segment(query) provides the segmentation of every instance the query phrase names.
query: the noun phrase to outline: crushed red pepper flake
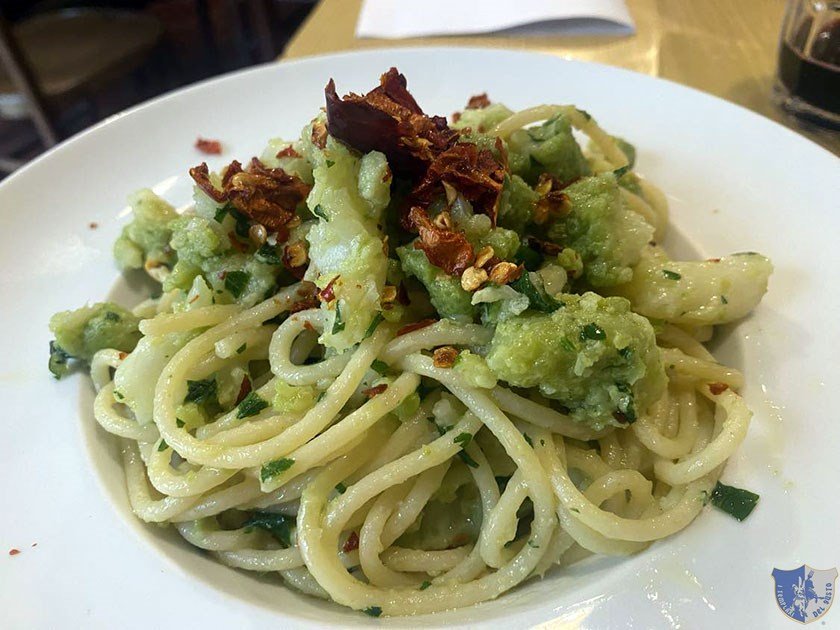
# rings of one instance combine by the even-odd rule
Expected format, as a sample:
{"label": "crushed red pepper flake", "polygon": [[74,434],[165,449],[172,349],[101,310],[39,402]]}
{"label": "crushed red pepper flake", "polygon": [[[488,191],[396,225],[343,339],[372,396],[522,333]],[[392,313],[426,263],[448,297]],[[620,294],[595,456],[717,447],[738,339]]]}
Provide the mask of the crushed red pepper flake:
{"label": "crushed red pepper flake", "polygon": [[302,311],[311,309],[319,307],[319,302],[316,297],[312,296],[305,299],[292,304],[289,309],[289,312],[292,314]]}
{"label": "crushed red pepper flake", "polygon": [[332,302],[335,298],[334,287],[335,283],[341,278],[340,274],[330,280],[327,285],[323,289],[318,292],[317,296],[321,301],[326,302]]}
{"label": "crushed red pepper flake", "polygon": [[207,139],[200,137],[198,137],[195,143],[195,148],[200,152],[211,155],[220,155],[222,152],[222,146],[220,140]]}
{"label": "crushed red pepper flake", "polygon": [[397,287],[397,302],[404,306],[408,306],[411,302],[405,283],[402,280]]}
{"label": "crushed red pepper flake", "polygon": [[466,109],[482,109],[488,107],[491,103],[486,92],[480,94],[471,96],[466,106]]}
{"label": "crushed red pepper flake", "polygon": [[298,158],[302,156],[294,149],[292,145],[291,145],[279,151],[276,155],[277,159],[286,158]]}
{"label": "crushed red pepper flake", "polygon": [[244,171],[238,161],[231,162],[222,176],[222,189],[217,188],[210,179],[209,169],[206,162],[192,168],[188,171],[198,187],[217,203],[229,203],[238,211],[253,221],[262,225],[269,231],[278,233],[284,230],[285,226],[296,217],[296,209],[298,204],[304,201],[311,188],[297,176],[286,173],[282,168],[268,168],[254,157]]}
{"label": "crushed red pepper flake", "polygon": [[303,325],[304,329],[314,332],[317,332],[315,328],[309,321],[305,321]]}
{"label": "crushed red pepper flake", "polygon": [[727,384],[721,382],[709,383],[709,388],[710,392],[714,395],[718,395],[730,388]]}
{"label": "crushed red pepper flake", "polygon": [[235,405],[237,405],[251,392],[252,388],[252,384],[249,378],[246,376],[244,376],[240,386],[239,392],[235,401]]}
{"label": "crushed red pepper flake", "polygon": [[90,228],[88,229],[94,230],[98,228],[99,226],[97,222],[90,222],[88,227]]}
{"label": "crushed red pepper flake", "polygon": [[327,124],[330,135],[363,152],[378,150],[386,155],[389,165],[397,174],[420,175],[435,156],[448,148],[456,141],[459,134],[448,127],[445,117],[429,116],[424,113],[407,89],[407,80],[394,67],[380,77],[380,85],[362,96],[354,93],[339,98],[332,78],[325,88]]}
{"label": "crushed red pepper flake", "polygon": [[463,271],[472,265],[475,258],[475,253],[473,247],[462,232],[440,227],[434,224],[426,212],[417,206],[413,206],[408,215],[409,224],[419,233],[419,238],[414,244],[415,249],[420,249],[425,253],[430,263],[442,269],[448,274],[460,276]]}
{"label": "crushed red pepper flake", "polygon": [[384,383],[364,390],[363,389],[361,393],[370,399],[382,393],[387,390],[388,384]]}
{"label": "crushed red pepper flake", "polygon": [[396,334],[397,337],[422,329],[436,323],[436,322],[440,320],[434,319],[424,319],[417,322],[411,323],[404,326],[399,329]]}
{"label": "crushed red pepper flake", "polygon": [[359,548],[359,537],[356,531],[351,531],[351,532],[344,544],[342,549],[346,554]]}
{"label": "crushed red pepper flake", "polygon": [[500,163],[489,149],[479,149],[477,145],[470,143],[458,143],[438,155],[430,165],[423,178],[410,194],[411,201],[426,206],[437,195],[441,192],[443,183],[448,184],[472,204],[475,212],[486,214],[495,226],[498,201],[505,178],[505,167]]}
{"label": "crushed red pepper flake", "polygon": [[13,548],[9,550],[8,555],[10,556],[14,556],[20,554],[21,552],[19,549]]}

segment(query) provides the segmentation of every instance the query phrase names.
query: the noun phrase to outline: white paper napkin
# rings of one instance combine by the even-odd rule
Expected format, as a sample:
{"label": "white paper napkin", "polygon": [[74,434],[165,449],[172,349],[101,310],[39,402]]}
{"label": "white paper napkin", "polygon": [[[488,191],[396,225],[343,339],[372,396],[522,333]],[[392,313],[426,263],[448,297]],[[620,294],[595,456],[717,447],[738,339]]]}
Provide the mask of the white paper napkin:
{"label": "white paper napkin", "polygon": [[364,0],[356,29],[356,37],[374,37],[392,39],[420,36],[497,33],[524,35],[578,34],[633,34],[635,26],[623,0],[439,0]]}

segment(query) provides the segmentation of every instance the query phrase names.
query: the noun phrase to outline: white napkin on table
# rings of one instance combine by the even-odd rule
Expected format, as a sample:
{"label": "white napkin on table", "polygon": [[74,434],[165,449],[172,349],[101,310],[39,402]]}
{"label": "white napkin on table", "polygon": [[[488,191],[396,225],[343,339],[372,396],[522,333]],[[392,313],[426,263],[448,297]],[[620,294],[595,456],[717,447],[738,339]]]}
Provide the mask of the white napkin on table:
{"label": "white napkin on table", "polygon": [[392,39],[420,36],[497,33],[524,35],[633,34],[635,26],[623,0],[403,0],[364,0],[356,29],[356,36]]}

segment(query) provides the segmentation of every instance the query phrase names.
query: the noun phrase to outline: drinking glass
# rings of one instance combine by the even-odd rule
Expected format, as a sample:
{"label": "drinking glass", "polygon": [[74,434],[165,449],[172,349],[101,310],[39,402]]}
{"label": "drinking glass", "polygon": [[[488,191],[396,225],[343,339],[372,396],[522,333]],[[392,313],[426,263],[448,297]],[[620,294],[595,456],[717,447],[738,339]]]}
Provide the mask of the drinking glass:
{"label": "drinking glass", "polygon": [[778,65],[774,94],[776,102],[787,111],[799,117],[833,128],[840,129],[840,0],[789,0],[780,35]]}

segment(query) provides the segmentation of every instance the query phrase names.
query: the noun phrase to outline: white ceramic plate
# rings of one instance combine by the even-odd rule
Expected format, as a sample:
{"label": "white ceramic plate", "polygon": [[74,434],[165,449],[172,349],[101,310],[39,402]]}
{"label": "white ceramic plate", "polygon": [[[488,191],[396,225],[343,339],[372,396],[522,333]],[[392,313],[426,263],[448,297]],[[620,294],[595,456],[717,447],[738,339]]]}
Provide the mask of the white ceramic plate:
{"label": "white ceramic plate", "polygon": [[[552,620],[583,628],[789,628],[794,624],[776,608],[771,570],[809,564],[823,569],[840,565],[837,401],[840,297],[836,288],[840,226],[840,160],[792,132],[736,106],[677,85],[616,69],[532,54],[464,49],[381,50],[315,58],[252,69],[180,91],[112,118],[56,148],[0,185],[0,329],[3,335],[0,356],[0,552],[0,615],[6,627],[296,627],[324,625],[452,625],[525,627]],[[492,603],[431,617],[376,621],[330,604],[300,596],[273,582],[221,566],[177,539],[169,530],[143,525],[130,514],[112,440],[94,425],[89,381],[79,376],[55,382],[46,370],[50,314],[111,295],[131,297],[111,261],[111,244],[127,218],[126,194],[148,185],[178,205],[191,199],[187,168],[205,159],[192,148],[197,135],[222,139],[226,150],[210,167],[258,154],[269,136],[293,137],[323,103],[323,86],[333,76],[341,93],[367,90],[390,65],[399,66],[426,112],[449,114],[482,90],[514,108],[545,102],[573,102],[593,113],[605,129],[630,139],[639,147],[638,169],[663,187],[671,202],[673,227],[668,242],[680,254],[706,257],[753,249],[771,256],[776,266],[767,297],[751,318],[723,334],[716,354],[746,372],[745,396],[756,413],[747,440],[724,473],[724,480],[761,493],[759,507],[743,525],[708,507],[687,530],[630,559],[595,559],[515,590]],[[823,621],[840,627],[839,605]]]}

